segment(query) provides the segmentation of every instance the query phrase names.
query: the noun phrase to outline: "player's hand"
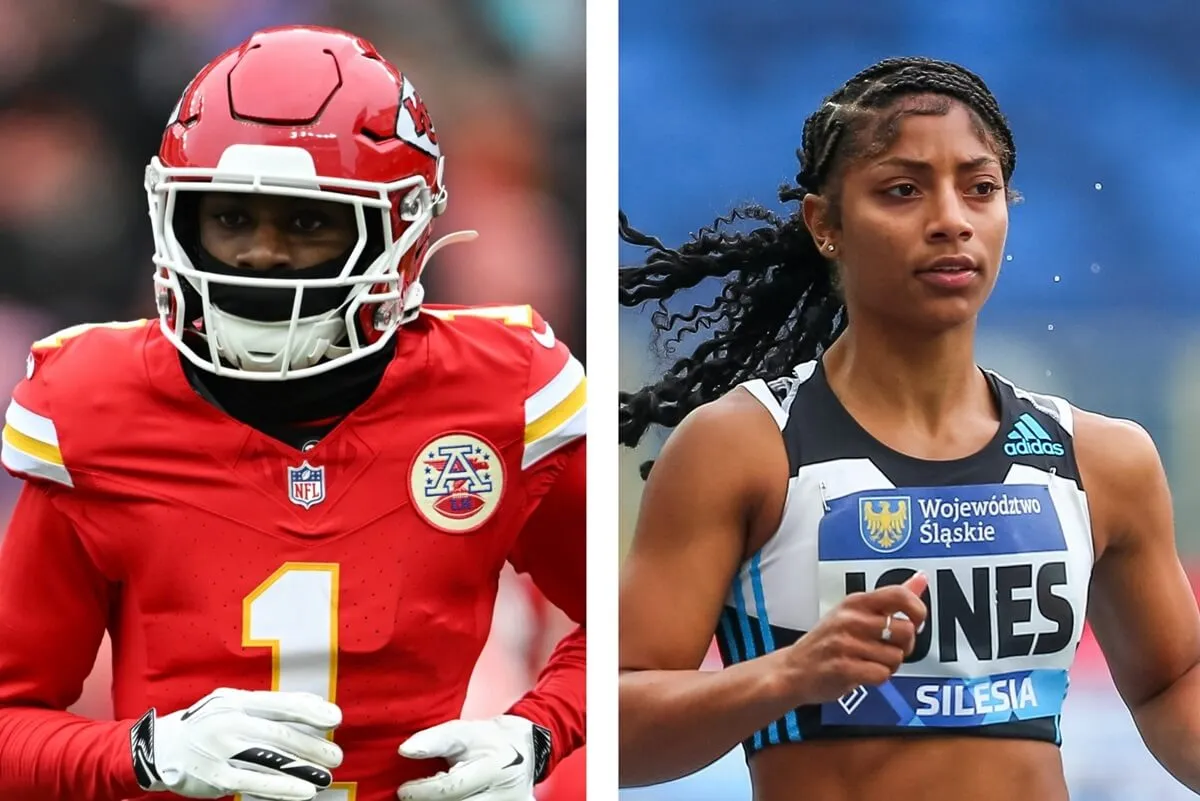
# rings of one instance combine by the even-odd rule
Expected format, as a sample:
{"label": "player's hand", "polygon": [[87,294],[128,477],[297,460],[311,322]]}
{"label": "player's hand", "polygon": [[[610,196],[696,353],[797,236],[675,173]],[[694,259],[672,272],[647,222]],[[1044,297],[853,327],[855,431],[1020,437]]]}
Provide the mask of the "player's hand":
{"label": "player's hand", "polygon": [[157,718],[153,709],[131,731],[135,771],[143,790],[168,791],[189,798],[220,798],[239,793],[275,801],[307,801],[332,782],[330,770],[342,763],[341,748],[320,735],[341,723],[341,709],[313,694],[218,689],[187,709]]}
{"label": "player's hand", "polygon": [[399,754],[410,759],[445,758],[450,764],[450,769],[427,778],[407,782],[399,788],[397,795],[401,801],[456,801],[469,798],[475,801],[532,801],[534,785],[549,750],[548,734],[543,728],[536,731],[533,723],[521,717],[506,715],[489,720],[475,721],[454,720],[419,732],[400,745]]}
{"label": "player's hand", "polygon": [[917,628],[924,624],[927,611],[921,596],[928,585],[928,577],[918,572],[903,584],[850,595],[821,619],[813,629],[788,648],[788,663],[796,685],[799,704],[817,704],[836,700],[859,686],[878,686],[889,679],[913,650]]}

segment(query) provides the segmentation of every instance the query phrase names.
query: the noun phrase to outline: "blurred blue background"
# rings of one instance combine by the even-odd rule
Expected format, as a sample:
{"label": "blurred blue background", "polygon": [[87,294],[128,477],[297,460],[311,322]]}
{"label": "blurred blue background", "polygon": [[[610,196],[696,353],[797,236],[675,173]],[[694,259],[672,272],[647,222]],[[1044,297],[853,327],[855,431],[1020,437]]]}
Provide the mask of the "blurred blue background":
{"label": "blurred blue background", "polygon": [[[1200,193],[1200,61],[1196,46],[1200,5],[1180,0],[1005,1],[878,0],[832,3],[745,0],[733,5],[715,0],[637,0],[620,6],[620,202],[633,224],[673,245],[738,204],[753,200],[777,209],[776,188],[795,177],[802,122],[830,92],[862,68],[886,56],[923,55],[957,61],[985,78],[1011,123],[1019,150],[1014,185],[1026,199],[1013,209],[1004,272],[982,319],[978,359],[1030,389],[1065,395],[1080,407],[1138,420],[1155,436],[1175,492],[1179,546],[1191,568],[1200,554],[1200,494],[1186,491],[1200,484],[1200,232],[1195,213]],[[1160,769],[1141,744],[1089,636],[1080,652],[1064,722],[1064,758],[1074,801],[1192,798]],[[741,749],[708,770],[680,783],[622,794],[629,801],[749,798]],[[623,310],[621,321],[621,388],[635,388],[664,364],[649,345],[648,312]],[[638,451],[621,453],[622,546],[628,544],[641,487],[635,467],[662,443],[652,435]],[[623,264],[640,259],[639,250],[624,247]],[[680,300],[711,299],[703,286]]]}

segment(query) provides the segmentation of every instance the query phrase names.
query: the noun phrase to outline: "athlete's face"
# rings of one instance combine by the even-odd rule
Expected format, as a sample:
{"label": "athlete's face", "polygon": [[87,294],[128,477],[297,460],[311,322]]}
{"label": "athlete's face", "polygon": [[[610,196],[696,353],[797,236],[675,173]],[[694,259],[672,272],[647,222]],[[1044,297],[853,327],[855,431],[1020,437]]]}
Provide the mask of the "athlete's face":
{"label": "athlete's face", "polygon": [[[977,124],[965,107],[955,101],[946,114],[910,114],[900,117],[896,140],[885,151],[851,162],[842,173],[840,219],[824,234],[834,245],[850,319],[889,319],[920,330],[939,331],[973,320],[991,292],[1000,267],[1008,225],[1008,210],[1000,162],[994,147],[980,133]],[[807,203],[806,215],[828,212],[820,203]]]}
{"label": "athlete's face", "polygon": [[277,268],[305,270],[342,255],[358,240],[358,234],[353,207],[347,204],[277,196],[229,193],[206,193],[200,199],[200,240],[203,247],[221,262],[252,273]]}

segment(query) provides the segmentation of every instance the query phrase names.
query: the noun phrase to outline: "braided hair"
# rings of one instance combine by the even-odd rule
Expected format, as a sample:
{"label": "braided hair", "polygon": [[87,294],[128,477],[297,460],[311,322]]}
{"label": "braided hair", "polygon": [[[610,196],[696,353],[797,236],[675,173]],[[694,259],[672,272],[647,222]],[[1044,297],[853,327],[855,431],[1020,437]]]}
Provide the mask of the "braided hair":
{"label": "braided hair", "polygon": [[[619,231],[623,241],[650,249],[644,264],[620,270],[620,303],[631,308],[653,300],[658,306],[651,319],[657,335],[673,334],[672,343],[703,328],[715,332],[688,355],[677,360],[659,380],[637,391],[620,393],[619,441],[625,446],[635,447],[652,424],[674,427],[692,410],[723,395],[741,382],[755,378],[775,379],[824,352],[844,329],[848,320],[833,266],[821,255],[798,210],[785,218],[755,203],[731,211],[674,249],[632,227],[622,212]],[[897,138],[902,117],[914,114],[946,114],[956,100],[969,110],[979,135],[997,151],[1006,188],[1015,166],[1015,147],[1009,126],[990,90],[978,76],[959,65],[925,58],[895,58],[881,61],[857,74],[827,98],[804,123],[796,183],[779,189],[780,202],[802,201],[808,193],[829,197],[831,214],[838,215],[837,172],[851,161],[884,152]],[[683,312],[668,312],[667,299],[710,278],[725,279],[715,300]],[[738,221],[755,224],[751,231],[730,230]]]}

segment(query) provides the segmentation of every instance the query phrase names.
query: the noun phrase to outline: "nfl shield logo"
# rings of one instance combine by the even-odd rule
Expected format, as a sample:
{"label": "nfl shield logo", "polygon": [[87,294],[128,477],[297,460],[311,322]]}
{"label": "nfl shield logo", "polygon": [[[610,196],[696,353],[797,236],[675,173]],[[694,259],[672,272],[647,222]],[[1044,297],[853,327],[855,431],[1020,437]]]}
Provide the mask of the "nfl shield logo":
{"label": "nfl shield logo", "polygon": [[307,509],[325,500],[325,470],[323,466],[315,467],[305,461],[298,467],[288,467],[289,489],[289,499],[294,503]]}

